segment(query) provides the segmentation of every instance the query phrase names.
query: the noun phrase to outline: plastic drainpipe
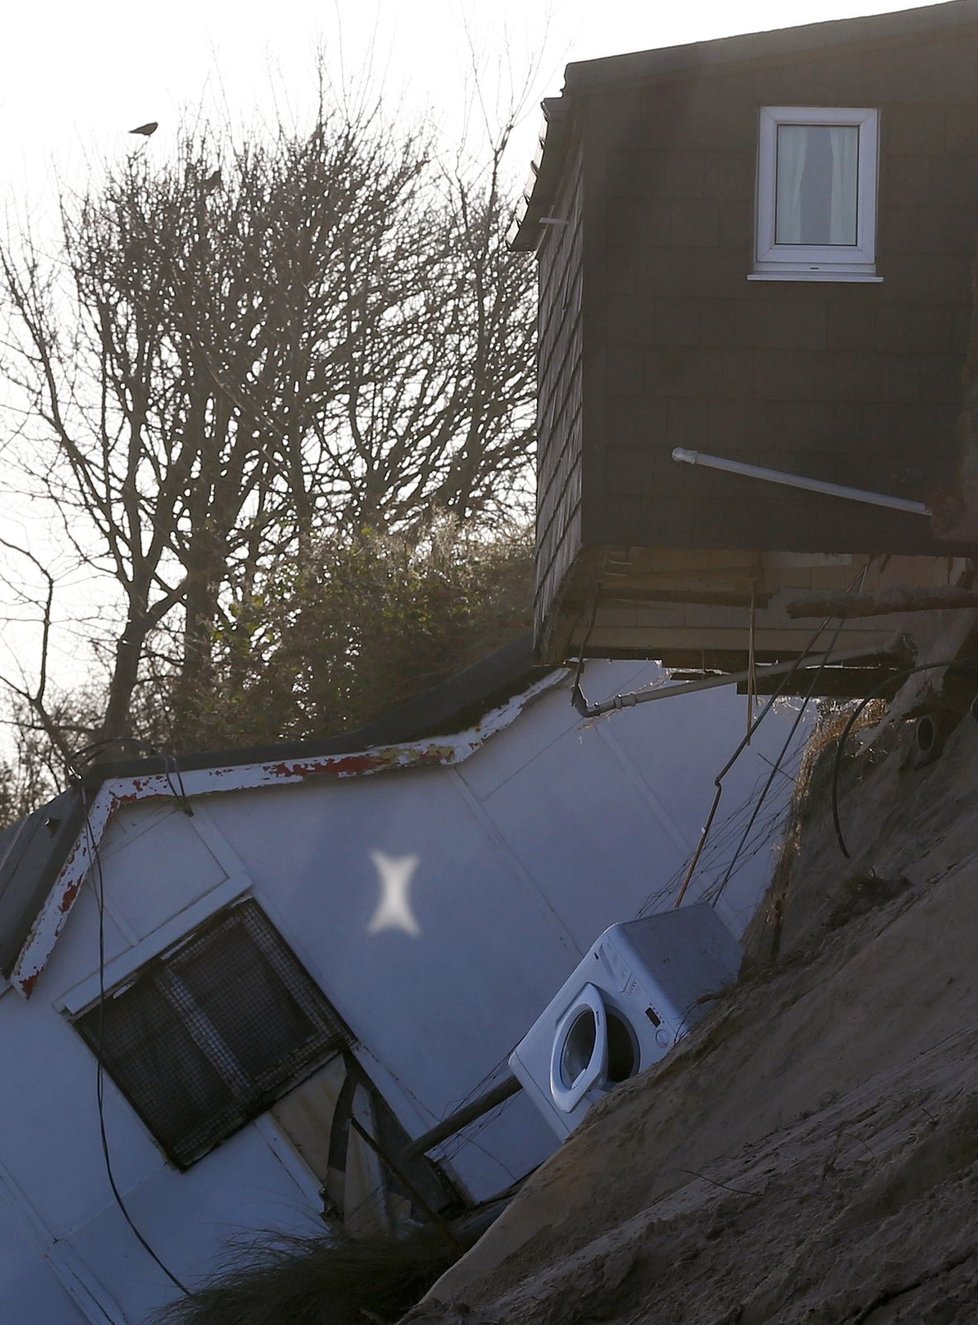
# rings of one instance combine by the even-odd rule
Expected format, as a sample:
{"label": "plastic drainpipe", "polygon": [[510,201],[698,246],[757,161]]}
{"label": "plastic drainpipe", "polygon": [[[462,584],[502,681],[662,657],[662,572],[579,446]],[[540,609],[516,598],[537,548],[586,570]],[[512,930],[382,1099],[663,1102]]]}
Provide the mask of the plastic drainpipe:
{"label": "plastic drainpipe", "polygon": [[704,466],[756,479],[859,502],[925,516],[932,515],[930,508],[924,503],[854,488],[740,462],[683,448],[676,448],[671,452],[674,461]]}

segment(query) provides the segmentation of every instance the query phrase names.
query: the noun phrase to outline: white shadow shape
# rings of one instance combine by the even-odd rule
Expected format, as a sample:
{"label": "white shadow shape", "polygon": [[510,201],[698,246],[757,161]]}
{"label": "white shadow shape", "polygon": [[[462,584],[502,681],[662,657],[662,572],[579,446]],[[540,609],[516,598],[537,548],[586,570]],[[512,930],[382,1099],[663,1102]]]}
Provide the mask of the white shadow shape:
{"label": "white shadow shape", "polygon": [[391,857],[382,852],[372,850],[370,854],[379,876],[381,887],[381,897],[376,910],[368,926],[367,933],[372,934],[391,929],[401,931],[413,937],[420,936],[421,930],[410,904],[408,893],[414,872],[420,862],[417,855]]}

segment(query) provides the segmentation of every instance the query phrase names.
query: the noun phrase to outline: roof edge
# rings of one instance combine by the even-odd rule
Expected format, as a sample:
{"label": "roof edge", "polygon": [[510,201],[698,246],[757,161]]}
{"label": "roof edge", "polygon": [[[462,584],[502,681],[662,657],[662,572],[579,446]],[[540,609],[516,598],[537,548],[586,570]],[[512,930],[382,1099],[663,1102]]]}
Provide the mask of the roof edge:
{"label": "roof edge", "polygon": [[729,66],[763,60],[789,59],[845,46],[902,44],[919,38],[923,33],[945,31],[978,22],[978,0],[945,0],[941,3],[859,17],[834,19],[569,63],[565,68],[565,82],[561,96],[548,98],[542,103],[547,122],[523,197],[523,206],[508,238],[511,248],[530,253],[538,248],[545,230],[540,221],[552,209],[570,142],[574,108],[579,98],[614,85],[666,83],[694,75],[719,73]]}
{"label": "roof edge", "polygon": [[171,756],[165,752],[155,756],[101,763],[90,768],[83,779],[86,790],[93,793],[105,780],[158,774],[162,769],[171,773],[246,766],[360,752],[371,747],[396,745],[455,731],[472,724],[474,715],[490,711],[505,695],[512,694],[555,669],[555,664],[539,665],[534,663],[532,637],[529,631],[436,686],[401,703],[372,722],[347,732],[258,746],[244,746]]}
{"label": "roof edge", "polygon": [[[442,736],[429,730],[423,739],[361,744],[350,750],[305,750],[297,756],[288,745],[274,747],[261,758],[221,764],[212,755],[193,769],[182,759],[177,770],[171,759],[161,772],[155,759],[131,765],[102,765],[97,771],[97,780],[76,789],[81,819],[71,823],[72,833],[61,832],[38,872],[45,886],[29,926],[18,935],[16,956],[8,968],[10,983],[24,998],[29,998],[61,934],[110,823],[120,808],[140,802],[169,800],[191,813],[190,801],[197,796],[350,778],[398,770],[454,766],[465,761],[493,736],[511,726],[530,704],[564,680],[566,667],[522,668],[522,684],[496,691],[497,703],[480,705],[481,720]],[[462,691],[491,664],[526,662],[525,640],[519,641],[453,678]],[[364,727],[349,740],[372,730]]]}
{"label": "roof edge", "polygon": [[978,21],[978,0],[944,0],[938,3],[856,17],[828,19],[801,25],[793,25],[569,63],[565,69],[565,93],[617,83],[636,81],[656,82],[694,72],[705,72],[734,63],[791,56],[815,50],[886,39],[897,43],[930,31],[942,31]]}

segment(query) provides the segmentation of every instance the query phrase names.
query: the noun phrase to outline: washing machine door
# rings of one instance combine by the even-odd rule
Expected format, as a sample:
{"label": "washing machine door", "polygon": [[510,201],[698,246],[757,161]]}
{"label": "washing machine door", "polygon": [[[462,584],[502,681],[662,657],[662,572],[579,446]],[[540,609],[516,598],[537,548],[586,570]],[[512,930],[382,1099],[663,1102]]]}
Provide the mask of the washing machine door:
{"label": "washing machine door", "polygon": [[573,1002],[556,1026],[551,1057],[550,1084],[551,1095],[557,1108],[566,1113],[572,1112],[595,1085],[604,1085],[608,1066],[607,1012],[600,991],[588,982],[583,986]]}

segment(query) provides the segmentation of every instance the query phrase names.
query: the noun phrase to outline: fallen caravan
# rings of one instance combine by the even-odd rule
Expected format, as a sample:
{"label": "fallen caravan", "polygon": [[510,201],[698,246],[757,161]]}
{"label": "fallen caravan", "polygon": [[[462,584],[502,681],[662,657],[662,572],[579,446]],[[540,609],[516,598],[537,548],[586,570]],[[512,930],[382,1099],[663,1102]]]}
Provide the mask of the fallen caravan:
{"label": "fallen caravan", "polygon": [[[598,720],[581,717],[572,704],[573,670],[535,667],[524,639],[363,732],[288,746],[104,766],[0,838],[0,958],[7,981],[0,996],[0,1279],[11,1320],[142,1322],[178,1290],[127,1226],[128,1215],[169,1273],[190,1286],[208,1277],[235,1236],[344,1227],[355,1233],[477,1210],[509,1190],[556,1147],[557,1137],[523,1092],[507,1093],[508,1055],[604,929],[672,905],[710,805],[715,775],[744,736],[744,703],[730,688],[668,700]],[[796,716],[772,711],[727,780],[722,812],[688,896],[711,898],[727,927],[740,932],[770,876],[772,837],[792,784],[782,776],[720,898],[715,896],[754,802]],[[588,663],[583,682],[596,699],[664,682],[654,663]],[[496,1104],[465,1121],[462,1107],[499,1089]],[[103,1125],[112,1174],[124,1211],[110,1188],[100,1137]],[[430,1136],[446,1118],[454,1119],[439,1140]]]}

